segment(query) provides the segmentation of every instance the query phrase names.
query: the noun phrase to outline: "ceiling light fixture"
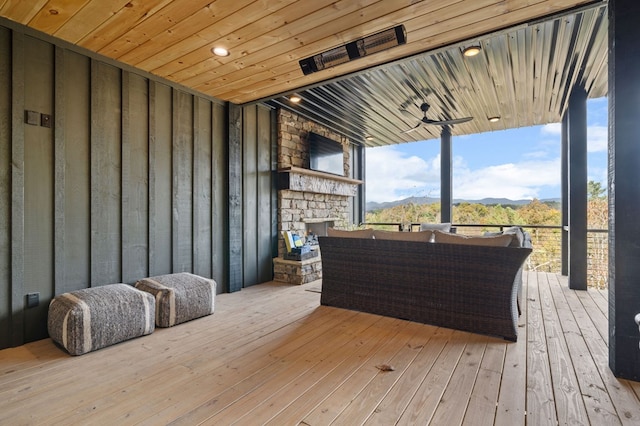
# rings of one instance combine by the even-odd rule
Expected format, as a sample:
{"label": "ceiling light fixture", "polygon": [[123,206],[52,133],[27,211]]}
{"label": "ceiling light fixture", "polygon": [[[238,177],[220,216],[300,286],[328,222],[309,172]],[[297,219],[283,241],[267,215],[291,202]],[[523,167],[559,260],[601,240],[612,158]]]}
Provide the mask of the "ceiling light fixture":
{"label": "ceiling light fixture", "polygon": [[406,31],[403,25],[399,25],[394,27],[329,50],[324,52],[304,59],[299,61],[300,66],[305,76],[306,75],[332,67],[369,55],[394,47],[401,45],[406,43]]}
{"label": "ceiling light fixture", "polygon": [[489,122],[494,123],[500,121],[500,116],[491,116],[493,117],[489,117],[488,120]]}
{"label": "ceiling light fixture", "polygon": [[219,47],[214,47],[211,52],[217,56],[224,57],[229,56],[230,53],[226,48],[218,46]]}
{"label": "ceiling light fixture", "polygon": [[482,48],[478,45],[472,45],[474,46],[469,46],[464,49],[463,51],[463,55],[467,57],[471,57],[475,56],[479,54]]}
{"label": "ceiling light fixture", "polygon": [[374,138],[371,136],[367,136],[366,135],[365,140],[370,141],[372,141]]}
{"label": "ceiling light fixture", "polygon": [[296,95],[292,95],[288,97],[289,101],[293,103],[297,103],[301,102],[302,98],[300,96]]}

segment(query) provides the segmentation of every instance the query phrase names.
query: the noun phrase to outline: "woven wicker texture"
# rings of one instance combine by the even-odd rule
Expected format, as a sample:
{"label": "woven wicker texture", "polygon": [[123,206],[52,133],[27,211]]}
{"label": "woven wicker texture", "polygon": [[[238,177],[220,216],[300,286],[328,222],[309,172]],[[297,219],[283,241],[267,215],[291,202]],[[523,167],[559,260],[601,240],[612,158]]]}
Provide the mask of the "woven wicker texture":
{"label": "woven wicker texture", "polygon": [[517,296],[519,284],[516,280],[517,273],[532,250],[528,248],[490,247],[455,244],[441,244],[388,240],[319,237],[322,259],[323,276],[321,304],[377,314],[467,331],[497,336],[513,341],[517,340]]}

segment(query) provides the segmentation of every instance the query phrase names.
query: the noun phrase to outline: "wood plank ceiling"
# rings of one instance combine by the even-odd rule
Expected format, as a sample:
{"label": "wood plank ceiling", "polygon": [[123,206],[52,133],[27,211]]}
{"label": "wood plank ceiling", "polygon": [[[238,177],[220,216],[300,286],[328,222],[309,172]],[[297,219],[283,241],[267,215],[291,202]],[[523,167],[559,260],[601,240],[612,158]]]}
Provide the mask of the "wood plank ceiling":
{"label": "wood plank ceiling", "polygon": [[[544,111],[550,109],[555,120],[564,106],[564,86],[578,80],[559,66],[588,66],[592,76],[579,78],[592,85],[593,96],[603,95],[596,71],[603,67],[603,54],[597,55],[596,49],[604,49],[606,70],[606,25],[601,6],[597,17],[573,18],[547,23],[526,24],[574,8],[591,4],[606,5],[606,1],[574,0],[264,0],[0,0],[0,16],[219,99],[239,104],[262,101],[316,86],[325,91],[338,90],[338,99],[344,87],[333,88],[325,83],[359,72],[355,77],[343,80],[352,95],[346,98],[355,104],[338,118],[322,113],[322,106],[308,102],[305,108],[316,110],[322,120],[357,142],[376,145],[435,137],[434,130],[420,130],[398,137],[399,132],[414,122],[397,116],[398,105],[428,100],[435,117],[497,114],[505,117],[512,104],[507,97],[525,105],[509,112],[515,117],[536,117],[535,123],[549,120]],[[302,72],[297,61],[402,23],[408,32],[406,44],[306,76]],[[465,41],[482,44],[485,53],[479,58],[480,65],[470,66],[457,54]],[[573,36],[601,43],[603,39],[591,36],[605,31],[605,44],[580,50],[573,47]],[[454,134],[492,130],[476,121],[454,127]],[[228,57],[216,57],[210,52],[213,46],[223,46],[231,51]],[[449,86],[449,96],[437,96],[432,81]],[[549,99],[539,93],[551,89],[556,99],[553,105],[540,105]],[[514,127],[527,124],[527,120],[502,121],[501,126]],[[390,64],[404,71],[386,73],[383,64]],[[509,83],[495,91],[480,91],[489,85],[496,86]],[[376,125],[381,117],[396,124]],[[316,104],[321,103],[318,93],[309,92]],[[510,33],[501,32],[518,25],[522,26]],[[392,74],[392,81],[384,82],[386,74]],[[344,122],[356,122],[357,126],[346,126]],[[549,78],[550,73],[559,73],[557,78]],[[446,82],[437,81],[446,74]]]}

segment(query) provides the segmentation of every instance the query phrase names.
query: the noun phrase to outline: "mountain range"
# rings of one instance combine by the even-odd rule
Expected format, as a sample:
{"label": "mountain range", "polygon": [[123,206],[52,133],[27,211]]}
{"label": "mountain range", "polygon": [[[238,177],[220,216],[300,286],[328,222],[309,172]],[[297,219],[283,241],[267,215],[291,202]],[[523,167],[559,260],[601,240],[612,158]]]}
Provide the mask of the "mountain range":
{"label": "mountain range", "polygon": [[[400,205],[413,203],[414,204],[430,204],[440,202],[440,198],[424,197],[416,197],[412,196],[404,199],[387,202],[366,202],[366,211],[380,210],[393,207]],[[475,204],[511,206],[517,206],[529,204],[532,200],[528,199],[513,200],[505,198],[483,198],[485,199],[475,200],[454,199],[452,204],[468,203]],[[551,198],[539,200],[544,203],[561,203],[561,198]]]}

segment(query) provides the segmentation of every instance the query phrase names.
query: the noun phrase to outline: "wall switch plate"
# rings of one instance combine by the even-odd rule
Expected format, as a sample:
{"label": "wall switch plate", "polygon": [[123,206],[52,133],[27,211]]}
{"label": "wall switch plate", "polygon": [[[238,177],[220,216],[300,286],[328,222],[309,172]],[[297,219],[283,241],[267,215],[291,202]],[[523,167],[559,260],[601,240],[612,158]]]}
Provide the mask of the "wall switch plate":
{"label": "wall switch plate", "polygon": [[40,121],[41,121],[40,117],[40,113],[39,113],[35,111],[25,110],[25,123],[30,125],[34,125],[36,126],[40,125]]}
{"label": "wall switch plate", "polygon": [[27,308],[34,308],[38,306],[39,304],[39,292],[34,292],[36,293],[29,293],[25,296],[27,296]]}
{"label": "wall switch plate", "polygon": [[51,128],[51,115],[49,114],[41,114],[41,120],[40,124],[42,127]]}

